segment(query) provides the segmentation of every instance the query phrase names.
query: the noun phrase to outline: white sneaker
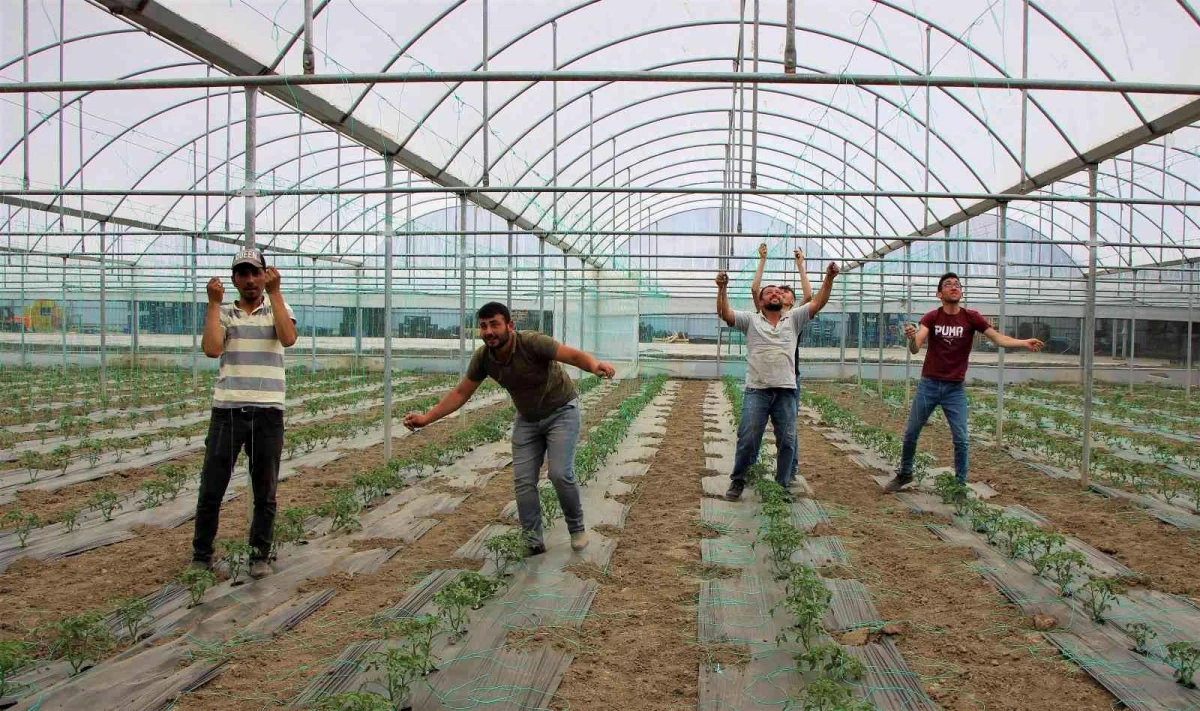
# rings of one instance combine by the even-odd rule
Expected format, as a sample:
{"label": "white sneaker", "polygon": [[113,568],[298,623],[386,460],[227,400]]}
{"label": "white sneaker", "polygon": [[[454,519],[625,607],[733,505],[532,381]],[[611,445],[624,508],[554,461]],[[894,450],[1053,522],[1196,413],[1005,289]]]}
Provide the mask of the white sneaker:
{"label": "white sneaker", "polygon": [[589,541],[587,530],[571,534],[571,547],[573,551],[580,552],[587,548]]}

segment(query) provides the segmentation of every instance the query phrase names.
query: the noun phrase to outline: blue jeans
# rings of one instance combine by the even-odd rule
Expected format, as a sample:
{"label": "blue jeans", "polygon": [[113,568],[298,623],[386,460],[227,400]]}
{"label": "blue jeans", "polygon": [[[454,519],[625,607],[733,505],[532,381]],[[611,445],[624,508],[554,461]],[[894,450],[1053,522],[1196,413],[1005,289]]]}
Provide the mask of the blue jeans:
{"label": "blue jeans", "polygon": [[954,466],[957,479],[964,484],[967,480],[968,468],[968,402],[963,383],[922,378],[919,382],[907,422],[904,435],[899,477],[904,480],[911,476],[918,438],[926,422],[936,407],[940,405],[951,430],[954,449]]}
{"label": "blue jeans", "polygon": [[534,546],[542,543],[541,507],[537,486],[541,466],[548,454],[548,476],[556,492],[569,532],[574,533],[582,532],[585,528],[579,488],[573,473],[575,451],[581,428],[581,416],[577,400],[573,400],[540,420],[530,420],[518,414],[514,423],[512,441],[514,488],[520,522]]}
{"label": "blue jeans", "polygon": [[777,456],[776,482],[785,488],[789,486],[795,471],[797,453],[796,424],[798,391],[791,388],[768,388],[764,389],[746,388],[744,394],[742,417],[738,431],[735,461],[731,479],[734,486],[745,486],[747,470],[757,461],[768,418],[773,424],[776,436]]}

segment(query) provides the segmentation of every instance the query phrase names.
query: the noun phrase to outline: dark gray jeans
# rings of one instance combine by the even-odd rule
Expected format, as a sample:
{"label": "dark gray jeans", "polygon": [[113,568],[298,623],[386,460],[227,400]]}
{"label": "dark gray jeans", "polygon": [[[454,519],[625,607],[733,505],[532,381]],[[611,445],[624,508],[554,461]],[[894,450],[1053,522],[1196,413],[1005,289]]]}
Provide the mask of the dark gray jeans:
{"label": "dark gray jeans", "polygon": [[585,527],[579,489],[573,473],[575,451],[581,428],[581,416],[577,400],[573,400],[540,420],[529,420],[518,414],[515,419],[512,439],[514,489],[521,526],[530,537],[530,544],[537,545],[542,543],[541,507],[537,487],[542,461],[548,459],[548,477],[555,489],[570,533],[582,532]]}
{"label": "dark gray jeans", "polygon": [[220,507],[240,453],[244,449],[249,460],[249,469],[254,501],[253,516],[249,533],[249,543],[255,550],[252,557],[265,560],[270,552],[276,508],[276,491],[284,438],[284,414],[282,410],[266,407],[243,407],[239,408],[214,408],[211,415],[196,511],[193,545],[193,561],[212,561],[213,545],[219,526]]}

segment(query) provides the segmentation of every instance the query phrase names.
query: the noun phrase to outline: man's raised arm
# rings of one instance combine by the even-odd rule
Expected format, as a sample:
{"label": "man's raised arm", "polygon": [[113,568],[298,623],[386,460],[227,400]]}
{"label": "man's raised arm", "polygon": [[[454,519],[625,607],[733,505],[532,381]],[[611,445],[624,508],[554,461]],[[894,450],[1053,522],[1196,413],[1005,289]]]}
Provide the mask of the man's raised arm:
{"label": "man's raised arm", "polygon": [[726,272],[720,271],[716,278],[716,282],[718,289],[716,307],[717,314],[728,326],[733,327],[735,324],[735,314],[728,301],[727,290],[729,279]]}
{"label": "man's raised arm", "polygon": [[830,262],[826,270],[826,273],[820,289],[808,305],[810,317],[815,317],[824,306],[828,303],[831,293],[834,280],[839,273],[839,269],[836,262]]}
{"label": "man's raised arm", "polygon": [[750,287],[752,300],[755,310],[759,310],[759,299],[761,287],[761,282],[764,272],[768,251],[766,243],[759,244],[758,251],[759,258],[757,266],[756,272]]}

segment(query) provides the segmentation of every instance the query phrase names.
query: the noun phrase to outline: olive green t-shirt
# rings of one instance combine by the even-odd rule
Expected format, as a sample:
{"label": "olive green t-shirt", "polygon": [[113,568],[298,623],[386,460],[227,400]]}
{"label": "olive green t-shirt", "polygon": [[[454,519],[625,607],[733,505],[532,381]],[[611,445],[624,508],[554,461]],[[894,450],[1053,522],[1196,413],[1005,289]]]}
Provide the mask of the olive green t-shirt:
{"label": "olive green t-shirt", "polygon": [[559,362],[553,360],[560,344],[549,336],[533,331],[516,331],[514,335],[515,343],[511,357],[507,363],[501,363],[494,358],[487,346],[481,346],[474,353],[466,372],[467,377],[472,381],[481,382],[490,376],[509,392],[515,407],[522,417],[531,420],[541,420],[578,396],[574,384]]}

